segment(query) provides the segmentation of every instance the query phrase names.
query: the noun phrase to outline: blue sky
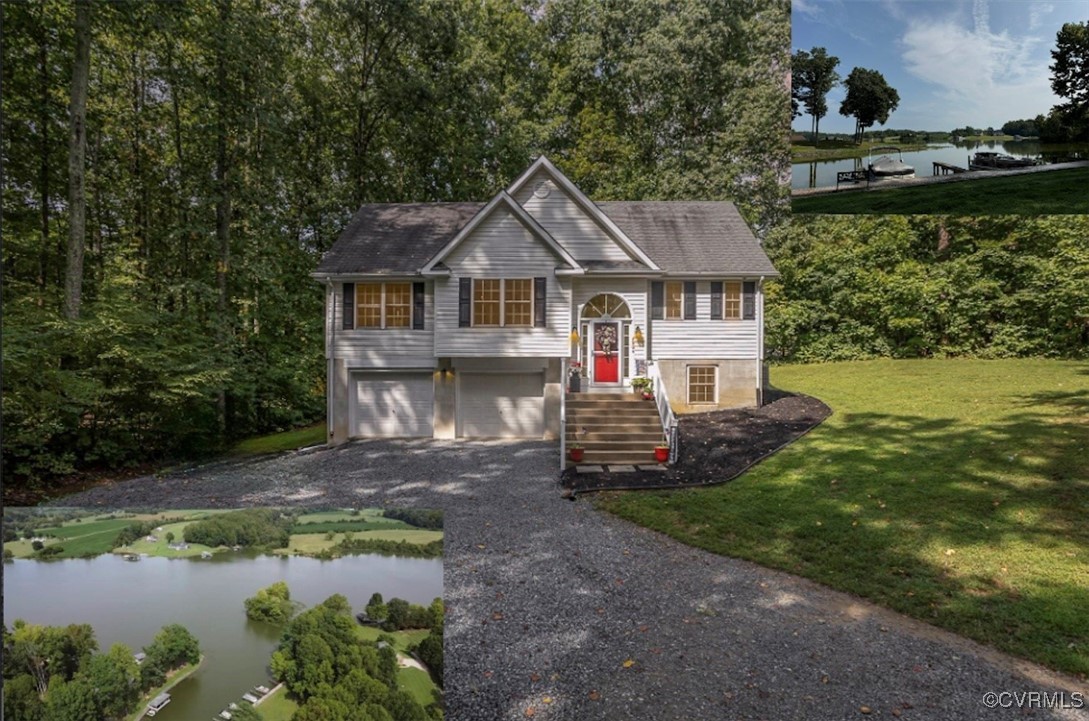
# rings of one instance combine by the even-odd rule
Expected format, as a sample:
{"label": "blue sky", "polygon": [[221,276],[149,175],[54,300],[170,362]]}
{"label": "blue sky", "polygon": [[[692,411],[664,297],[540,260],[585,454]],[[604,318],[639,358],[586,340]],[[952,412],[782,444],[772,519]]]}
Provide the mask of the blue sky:
{"label": "blue sky", "polygon": [[[1050,54],[1062,23],[1089,21],[1089,2],[1081,0],[792,0],[792,50],[822,47],[841,60],[836,72],[844,79],[855,66],[878,70],[899,93],[900,103],[885,125],[873,127],[949,130],[967,125],[999,128],[1004,122],[1044,114],[1061,101],[1050,91]],[[821,132],[853,132],[854,120],[838,114],[846,90],[839,85],[828,94],[828,114],[820,121]],[[810,130],[811,116],[804,115],[792,121],[794,129]]]}

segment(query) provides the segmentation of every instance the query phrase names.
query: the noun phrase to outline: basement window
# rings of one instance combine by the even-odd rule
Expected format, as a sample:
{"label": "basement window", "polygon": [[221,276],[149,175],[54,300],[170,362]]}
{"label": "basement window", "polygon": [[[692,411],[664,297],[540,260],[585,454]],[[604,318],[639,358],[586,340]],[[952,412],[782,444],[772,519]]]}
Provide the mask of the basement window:
{"label": "basement window", "polygon": [[717,366],[688,366],[687,389],[688,403],[692,405],[699,404],[717,404]]}

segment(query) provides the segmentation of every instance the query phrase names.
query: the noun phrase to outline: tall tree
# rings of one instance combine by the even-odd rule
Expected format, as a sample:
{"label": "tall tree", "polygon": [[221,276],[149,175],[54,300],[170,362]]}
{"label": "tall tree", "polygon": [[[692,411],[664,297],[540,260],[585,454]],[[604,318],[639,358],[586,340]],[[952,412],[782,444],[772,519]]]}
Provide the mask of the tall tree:
{"label": "tall tree", "polygon": [[812,118],[812,130],[815,142],[819,142],[819,120],[827,114],[827,93],[840,82],[840,76],[834,71],[839,62],[838,57],[828,55],[824,47],[815,47],[809,52],[798,50],[792,58],[792,89],[797,88],[798,98]]}
{"label": "tall tree", "polygon": [[855,139],[856,144],[861,143],[862,135],[865,129],[877,123],[884,124],[892,111],[898,107],[899,96],[896,90],[890,86],[879,71],[855,67],[851,72],[845,82],[847,94],[840,108],[840,114],[849,117],[853,116],[856,120]]}
{"label": "tall tree", "polygon": [[1073,128],[1072,137],[1083,140],[1089,139],[1089,21],[1080,23],[1066,23],[1057,33],[1056,48],[1050,52],[1055,63],[1050,66],[1052,73],[1051,86],[1054,92],[1068,101],[1057,108]]}
{"label": "tall tree", "polygon": [[[70,112],[69,183],[69,233],[65,291],[65,316],[70,320],[77,320],[80,315],[83,279],[86,221],[86,202],[84,182],[86,145],[86,122],[90,58],[91,28],[91,0],[77,0],[75,20],[75,58],[72,73]],[[43,230],[47,227],[43,221]]]}

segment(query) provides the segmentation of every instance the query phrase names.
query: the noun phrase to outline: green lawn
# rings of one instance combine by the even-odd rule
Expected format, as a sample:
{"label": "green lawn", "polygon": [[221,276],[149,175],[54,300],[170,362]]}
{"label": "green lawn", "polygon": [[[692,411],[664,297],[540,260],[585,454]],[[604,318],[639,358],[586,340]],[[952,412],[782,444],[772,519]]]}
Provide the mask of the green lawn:
{"label": "green lawn", "polygon": [[297,523],[301,524],[333,522],[338,521],[359,521],[372,522],[401,523],[397,519],[387,518],[383,515],[382,509],[376,508],[359,509],[359,515],[353,515],[352,511],[348,510],[326,511],[303,514],[297,517]]}
{"label": "green lawn", "polygon": [[421,706],[425,708],[435,700],[434,692],[437,687],[427,672],[413,667],[400,667],[398,671],[397,677],[400,688],[410,693]]}
{"label": "green lawn", "polygon": [[249,438],[236,444],[231,450],[230,455],[235,456],[250,456],[274,453],[316,445],[326,442],[326,424],[322,422],[294,430]]}
{"label": "green lawn", "polygon": [[923,214],[944,213],[962,215],[985,214],[1016,214],[1033,215],[1056,214],[1089,214],[1089,168],[1076,168],[1025,175],[1001,177],[874,191],[853,190],[827,194],[792,198],[791,208],[793,213],[856,214]]}
{"label": "green lawn", "polygon": [[1089,462],[1089,363],[1037,360],[883,360],[877,361],[774,367],[770,375],[773,385],[814,395],[832,406],[834,415],[809,434],[729,484],[700,490],[610,494],[598,500],[605,509],[692,545],[799,574],[1062,671],[1089,676]]}
{"label": "green lawn", "polygon": [[357,635],[360,639],[368,641],[377,641],[379,636],[384,634],[394,637],[393,647],[398,651],[406,654],[409,647],[418,643],[428,636],[430,632],[426,629],[406,630],[390,632],[386,632],[376,627],[357,625],[356,630]]}
{"label": "green lawn", "polygon": [[343,520],[297,523],[292,527],[292,533],[315,533],[332,531],[337,532],[353,532],[379,530],[404,529],[410,529],[415,527],[395,519],[355,519],[351,520]]}
{"label": "green lawn", "polygon": [[[273,549],[273,553],[282,555],[299,553],[306,554],[312,554],[317,553],[341,543],[344,539],[344,533],[334,533],[333,539],[329,540],[326,533],[291,534],[288,549]],[[399,541],[403,540],[409,543],[420,545],[425,545],[443,537],[443,532],[428,530],[407,528],[403,530],[378,530],[363,532],[354,532],[351,536],[355,539],[373,539]]]}
{"label": "green lawn", "polygon": [[[45,545],[61,545],[64,551],[53,558],[71,558],[108,553],[113,547],[115,539],[121,530],[135,522],[130,518],[124,519],[102,520],[78,523],[68,523],[58,527],[35,529],[40,533],[54,534],[58,540],[52,540]],[[18,557],[23,548],[9,542],[4,548],[11,548]]]}
{"label": "green lawn", "polygon": [[290,721],[299,706],[296,702],[288,698],[286,686],[282,686],[270,697],[263,701],[260,705],[256,707],[263,721]]}
{"label": "green lawn", "polygon": [[199,556],[203,551],[217,552],[215,548],[200,544],[191,544],[187,550],[175,550],[170,548],[166,537],[167,533],[174,533],[174,543],[184,543],[184,527],[196,519],[161,526],[162,530],[155,530],[152,534],[158,539],[153,542],[141,538],[129,546],[125,546],[114,549],[114,553],[133,553],[172,558],[177,558]]}

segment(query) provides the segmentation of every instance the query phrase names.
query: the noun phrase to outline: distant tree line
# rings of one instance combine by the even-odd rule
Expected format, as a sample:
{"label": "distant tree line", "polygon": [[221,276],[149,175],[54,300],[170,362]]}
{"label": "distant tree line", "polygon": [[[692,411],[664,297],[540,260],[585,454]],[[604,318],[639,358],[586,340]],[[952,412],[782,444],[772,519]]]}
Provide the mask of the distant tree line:
{"label": "distant tree line", "polygon": [[430,721],[441,717],[441,709],[437,707],[426,710],[409,694],[398,687],[396,653],[391,643],[380,649],[376,643],[359,640],[349,604],[343,596],[334,595],[318,606],[301,613],[286,626],[280,644],[272,656],[270,667],[277,680],[284,682],[290,694],[300,705],[292,721],[353,721],[357,719],[404,721]]}
{"label": "distant tree line", "polygon": [[768,285],[766,304],[767,351],[770,358],[787,361],[823,361],[881,357],[969,356],[980,357],[1039,356],[1069,358],[1089,358],[1089,216],[1031,216],[957,217],[923,216],[800,216],[769,235],[764,246],[783,277]]}
{"label": "distant tree line", "polygon": [[11,630],[3,628],[3,717],[9,721],[112,721],[132,716],[142,694],[164,683],[167,671],[200,661],[199,643],[184,627],[176,624],[164,627],[144,650],[146,657],[142,663],[137,663],[131,650],[123,644],[115,644],[105,653],[100,653],[91,625],[84,624],[61,627],[32,625],[16,619]]}
{"label": "distant tree line", "polygon": [[441,558],[443,554],[443,540],[439,539],[425,544],[412,543],[404,540],[396,541],[384,539],[362,538],[346,538],[330,549],[326,549],[330,558],[339,555],[364,554],[372,553],[386,555],[419,558]]}
{"label": "distant tree line", "polygon": [[186,525],[183,531],[185,541],[214,547],[219,546],[230,546],[280,548],[288,547],[290,540],[290,531],[294,523],[294,517],[277,509],[262,508],[258,509],[248,509],[215,515]]}
{"label": "distant tree line", "polygon": [[443,511],[439,509],[392,508],[391,508],[383,511],[383,517],[399,520],[416,527],[425,529],[438,530],[443,530]]}

